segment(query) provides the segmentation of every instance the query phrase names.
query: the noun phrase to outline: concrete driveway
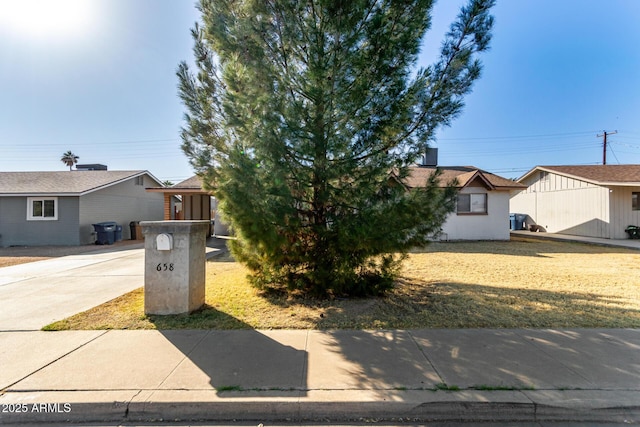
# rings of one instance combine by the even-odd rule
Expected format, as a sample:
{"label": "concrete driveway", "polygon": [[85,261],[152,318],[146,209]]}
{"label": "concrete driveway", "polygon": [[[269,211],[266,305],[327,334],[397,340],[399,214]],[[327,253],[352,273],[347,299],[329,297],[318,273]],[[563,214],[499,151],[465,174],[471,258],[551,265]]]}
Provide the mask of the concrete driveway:
{"label": "concrete driveway", "polygon": [[37,330],[50,323],[94,307],[144,285],[144,254],[143,243],[121,247],[115,247],[102,250],[7,267],[0,268],[0,331],[20,331]]}

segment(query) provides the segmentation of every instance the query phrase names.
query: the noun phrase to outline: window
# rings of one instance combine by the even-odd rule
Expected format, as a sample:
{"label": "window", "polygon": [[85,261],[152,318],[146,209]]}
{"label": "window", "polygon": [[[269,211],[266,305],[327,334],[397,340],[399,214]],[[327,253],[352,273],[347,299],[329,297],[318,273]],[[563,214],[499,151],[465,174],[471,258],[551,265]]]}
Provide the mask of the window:
{"label": "window", "polygon": [[638,192],[633,192],[632,195],[632,210],[636,211],[640,210],[640,193]]}
{"label": "window", "polygon": [[57,198],[54,197],[50,198],[43,198],[29,197],[27,200],[27,220],[57,220],[58,214],[58,207]]}
{"label": "window", "polygon": [[144,178],[141,174],[141,176],[137,176],[135,180],[135,185],[142,186],[144,185]]}
{"label": "window", "polygon": [[457,198],[457,214],[487,214],[487,193],[473,193],[471,194],[459,194]]}

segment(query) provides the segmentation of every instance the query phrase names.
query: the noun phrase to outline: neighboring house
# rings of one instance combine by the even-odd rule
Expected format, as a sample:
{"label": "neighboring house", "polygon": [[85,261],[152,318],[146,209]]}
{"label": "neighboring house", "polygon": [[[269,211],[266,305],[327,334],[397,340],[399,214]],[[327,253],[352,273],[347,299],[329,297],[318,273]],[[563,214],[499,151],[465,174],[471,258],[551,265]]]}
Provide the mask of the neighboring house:
{"label": "neighboring house", "polygon": [[510,202],[510,212],[527,214],[548,232],[601,238],[622,239],[626,238],[625,228],[629,225],[640,225],[640,165],[593,165],[589,166],[536,166],[517,181],[527,186],[524,190],[514,194]]}
{"label": "neighboring house", "polygon": [[[164,196],[164,220],[209,220],[213,224],[208,235],[229,235],[228,226],[221,221],[220,214],[217,209],[217,201],[208,191],[203,188],[201,177],[194,176],[170,187],[160,188],[148,188],[147,191],[154,193],[162,193]],[[172,198],[179,198],[181,201],[181,206],[179,211],[172,207]]]}
{"label": "neighboring house", "polygon": [[129,222],[144,220],[163,220],[163,198],[161,194],[156,194],[145,191],[146,187],[162,187],[162,183],[147,171],[118,171],[92,170],[87,171],[35,172],[0,172],[0,246],[4,247],[18,245],[81,245],[94,243],[96,238],[92,224],[108,221],[114,221],[123,227],[123,239],[130,238]]}
{"label": "neighboring house", "polygon": [[[524,188],[524,186],[513,181],[487,172],[471,166],[464,167],[437,167],[443,173],[440,177],[440,185],[444,187],[453,180],[457,180],[458,191],[456,210],[450,214],[442,228],[440,239],[447,240],[510,240],[509,215],[509,199],[511,191]],[[436,170],[436,166],[417,166],[411,168],[411,172],[405,183],[408,187],[413,188],[424,186],[430,176]]]}

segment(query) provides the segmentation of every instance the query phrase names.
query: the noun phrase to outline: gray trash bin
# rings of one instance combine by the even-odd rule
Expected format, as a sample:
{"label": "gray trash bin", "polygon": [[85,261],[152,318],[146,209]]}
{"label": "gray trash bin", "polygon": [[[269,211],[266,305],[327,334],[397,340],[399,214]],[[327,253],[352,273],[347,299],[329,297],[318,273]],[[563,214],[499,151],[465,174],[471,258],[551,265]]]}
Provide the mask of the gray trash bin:
{"label": "gray trash bin", "polygon": [[514,214],[510,214],[510,223],[509,221],[510,226],[510,230],[516,230],[516,215]]}
{"label": "gray trash bin", "polygon": [[114,222],[102,222],[100,223],[92,224],[96,233],[97,233],[96,244],[101,245],[109,245],[113,244],[116,240],[116,232],[117,224]]}
{"label": "gray trash bin", "polygon": [[516,230],[525,230],[527,229],[526,224],[527,214],[520,214],[516,213],[515,216],[515,222]]}

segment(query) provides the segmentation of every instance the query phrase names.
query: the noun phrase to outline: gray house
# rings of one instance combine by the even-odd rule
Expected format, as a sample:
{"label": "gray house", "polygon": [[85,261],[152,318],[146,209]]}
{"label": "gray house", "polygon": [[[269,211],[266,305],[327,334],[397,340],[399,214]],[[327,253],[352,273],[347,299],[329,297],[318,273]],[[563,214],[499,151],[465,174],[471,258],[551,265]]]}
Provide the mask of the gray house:
{"label": "gray house", "polygon": [[123,239],[131,238],[129,224],[132,221],[163,220],[163,194],[144,191],[150,187],[163,187],[162,183],[147,171],[134,171],[78,170],[54,172],[0,172],[0,246],[5,247],[16,245],[81,245],[94,243],[96,238],[92,224],[108,221],[114,221],[123,227]]}

